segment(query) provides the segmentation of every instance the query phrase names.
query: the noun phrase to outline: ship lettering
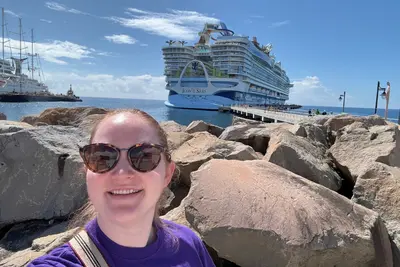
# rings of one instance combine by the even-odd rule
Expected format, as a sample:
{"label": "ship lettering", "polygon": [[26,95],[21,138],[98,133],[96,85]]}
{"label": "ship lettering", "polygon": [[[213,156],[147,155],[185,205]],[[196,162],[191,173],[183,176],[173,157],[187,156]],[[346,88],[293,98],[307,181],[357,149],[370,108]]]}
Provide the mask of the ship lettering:
{"label": "ship lettering", "polygon": [[207,90],[206,89],[196,88],[183,88],[182,91],[182,93],[187,93],[198,94],[202,94],[207,93]]}

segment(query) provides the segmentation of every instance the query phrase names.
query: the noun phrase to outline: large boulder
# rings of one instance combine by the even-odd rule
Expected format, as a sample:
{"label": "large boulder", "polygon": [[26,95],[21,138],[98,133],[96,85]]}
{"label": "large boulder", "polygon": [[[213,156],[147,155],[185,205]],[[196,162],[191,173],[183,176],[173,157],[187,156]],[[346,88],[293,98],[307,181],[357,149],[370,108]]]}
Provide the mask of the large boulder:
{"label": "large boulder", "polygon": [[185,131],[188,133],[192,133],[201,132],[203,131],[208,132],[217,137],[219,137],[224,130],[223,128],[212,124],[210,124],[200,120],[196,120],[198,121],[194,121],[188,125]]}
{"label": "large boulder", "polygon": [[[379,213],[385,222],[392,240],[395,244],[398,253],[400,249],[400,169],[395,167],[391,167],[381,163],[376,162],[365,168],[360,174],[354,188],[354,194],[352,198],[353,201]],[[400,257],[397,261],[399,267],[400,265]]]}
{"label": "large boulder", "polygon": [[35,123],[41,122],[50,125],[78,126],[87,116],[94,114],[106,114],[109,110],[103,108],[89,107],[77,107],[73,108],[51,108],[44,110],[40,115],[39,114]]}
{"label": "large boulder", "polygon": [[213,158],[221,158],[230,159],[247,160],[260,159],[259,155],[249,146],[237,142],[221,140],[207,132],[194,133],[192,138],[184,143],[172,153],[172,158],[176,163],[180,170],[180,179],[185,185],[190,186],[190,173],[196,170],[204,163]]}
{"label": "large boulder", "polygon": [[297,136],[288,131],[284,131],[279,134],[272,137],[269,143],[269,147],[264,159],[312,181],[328,188],[332,190],[337,191],[342,187],[342,178],[330,167],[334,164],[329,159],[325,157],[326,150],[322,147],[315,146],[304,137]]}
{"label": "large boulder", "polygon": [[160,126],[162,127],[165,132],[181,132],[185,131],[186,127],[186,126],[181,125],[174,121],[162,121],[164,122],[160,122]]}
{"label": "large boulder", "polygon": [[83,142],[87,142],[79,129],[74,127],[50,126],[45,126],[0,135],[0,145],[2,153],[0,155],[0,226],[28,220],[41,219],[49,219],[55,217],[67,215],[82,205],[87,197],[82,161],[79,154],[77,145]]}
{"label": "large boulder", "polygon": [[23,116],[20,121],[23,122],[24,122],[31,125],[36,125],[36,124],[38,121],[38,116],[36,115],[26,115],[28,116]]}
{"label": "large boulder", "polygon": [[[218,252],[219,256],[243,267],[270,266],[340,266],[346,267],[361,266],[393,266],[390,242],[385,226],[377,213],[357,204],[330,190],[290,172],[274,164],[262,160],[244,161],[214,159],[201,166],[199,170],[192,173],[192,185],[189,193],[182,203],[187,221],[201,236],[206,244]],[[176,217],[183,221],[181,216]]]}
{"label": "large boulder", "polygon": [[12,132],[16,132],[21,130],[33,128],[33,126],[29,124],[22,122],[11,121],[5,120],[0,120],[0,134],[8,133]]}
{"label": "large boulder", "polygon": [[343,128],[338,132],[335,143],[330,149],[331,154],[334,159],[337,166],[343,174],[355,183],[362,170],[375,162],[380,162],[390,166],[400,167],[400,131],[398,127],[392,125],[367,127],[361,122],[356,122]]}
{"label": "large boulder", "polygon": [[292,129],[294,126],[290,124],[279,123],[271,124],[263,124],[253,125],[241,124],[227,127],[222,133],[219,137],[220,139],[238,142],[251,146],[255,151],[265,154],[267,150],[269,141],[272,136],[284,130]]}
{"label": "large boulder", "polygon": [[364,117],[345,114],[341,114],[343,115],[339,115],[329,118],[323,125],[327,127],[332,131],[337,131],[345,126],[353,124],[355,122],[361,122],[366,127],[378,126],[387,125],[387,122],[381,117],[377,115],[363,116]]}
{"label": "large boulder", "polygon": [[0,112],[0,120],[7,120],[7,116],[3,113]]}

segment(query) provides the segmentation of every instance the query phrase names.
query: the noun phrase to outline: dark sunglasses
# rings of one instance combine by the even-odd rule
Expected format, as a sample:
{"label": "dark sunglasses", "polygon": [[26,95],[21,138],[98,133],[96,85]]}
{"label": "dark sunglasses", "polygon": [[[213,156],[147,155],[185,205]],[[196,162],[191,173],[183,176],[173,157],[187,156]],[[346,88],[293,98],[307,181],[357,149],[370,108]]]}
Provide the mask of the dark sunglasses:
{"label": "dark sunglasses", "polygon": [[[136,170],[140,172],[148,172],[154,170],[160,162],[161,158],[161,154],[166,152],[164,147],[162,145],[145,143],[141,144],[136,144],[129,148],[119,148],[110,144],[96,143],[79,147],[79,152],[83,160],[86,167],[93,172],[98,173],[104,173],[113,169],[117,164],[120,157],[121,151],[127,151],[128,160],[131,166]],[[168,161],[171,157],[166,153]]]}

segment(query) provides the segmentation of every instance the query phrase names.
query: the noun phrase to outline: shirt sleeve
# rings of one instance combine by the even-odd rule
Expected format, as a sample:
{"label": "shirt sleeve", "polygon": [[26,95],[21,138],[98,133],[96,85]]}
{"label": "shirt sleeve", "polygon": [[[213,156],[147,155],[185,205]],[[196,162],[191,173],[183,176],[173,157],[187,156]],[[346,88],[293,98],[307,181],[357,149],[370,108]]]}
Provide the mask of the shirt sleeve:
{"label": "shirt sleeve", "polygon": [[29,263],[28,263],[27,267],[81,267],[83,266],[79,259],[68,244],[63,245],[54,249],[47,254],[35,259]]}
{"label": "shirt sleeve", "polygon": [[205,245],[201,239],[199,238],[197,238],[196,246],[198,250],[199,255],[202,262],[202,266],[205,267],[216,267]]}

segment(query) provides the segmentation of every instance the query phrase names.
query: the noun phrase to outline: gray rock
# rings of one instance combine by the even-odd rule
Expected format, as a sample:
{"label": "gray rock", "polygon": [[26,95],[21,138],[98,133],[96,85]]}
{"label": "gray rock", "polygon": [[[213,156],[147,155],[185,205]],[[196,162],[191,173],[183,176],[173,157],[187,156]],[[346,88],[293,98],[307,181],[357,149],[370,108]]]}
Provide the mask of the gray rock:
{"label": "gray rock", "polygon": [[188,133],[192,133],[201,132],[203,131],[208,132],[217,137],[219,137],[224,130],[223,128],[212,124],[210,124],[200,120],[196,120],[198,121],[194,121],[188,125],[185,131]]}
{"label": "gray rock", "polygon": [[3,113],[0,112],[0,120],[7,120],[7,116]]}
{"label": "gray rock", "polygon": [[78,128],[57,126],[44,126],[0,135],[0,225],[8,224],[36,219],[49,219],[59,216],[64,216],[75,210],[82,205],[87,198],[85,179],[82,161],[79,155],[77,145],[83,142],[87,142]]}
{"label": "gray rock", "polygon": [[0,120],[0,134],[15,132],[17,132],[21,130],[33,128],[31,125],[23,122],[19,122],[4,120]]}

